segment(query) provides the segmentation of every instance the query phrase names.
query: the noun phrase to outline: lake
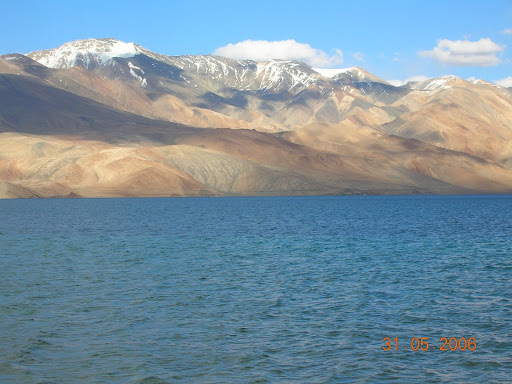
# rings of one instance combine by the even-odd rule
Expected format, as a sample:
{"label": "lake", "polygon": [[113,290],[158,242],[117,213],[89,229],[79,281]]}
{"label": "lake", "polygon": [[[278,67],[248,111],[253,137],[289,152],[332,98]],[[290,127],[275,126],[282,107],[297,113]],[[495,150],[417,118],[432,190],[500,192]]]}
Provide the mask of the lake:
{"label": "lake", "polygon": [[506,383],[512,376],[512,195],[493,196],[374,196],[106,199],[0,200],[0,383],[426,383]]}

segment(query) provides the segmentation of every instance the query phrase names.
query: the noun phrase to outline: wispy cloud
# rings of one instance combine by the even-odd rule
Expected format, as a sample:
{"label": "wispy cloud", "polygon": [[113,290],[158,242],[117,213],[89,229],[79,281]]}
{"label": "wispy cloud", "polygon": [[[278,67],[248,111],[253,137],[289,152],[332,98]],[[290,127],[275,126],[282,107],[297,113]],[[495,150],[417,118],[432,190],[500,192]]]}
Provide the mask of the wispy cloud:
{"label": "wispy cloud", "polygon": [[503,33],[501,34],[512,35],[512,29],[508,28],[510,29],[505,29],[501,32]]}
{"label": "wispy cloud", "polygon": [[277,41],[255,40],[247,40],[217,48],[213,53],[217,55],[235,59],[249,59],[257,61],[262,61],[275,59],[292,60],[302,61],[314,67],[327,68],[335,66],[343,62],[343,54],[341,50],[335,49],[333,54],[330,55],[323,51],[312,47],[308,44],[296,42],[294,39]]}
{"label": "wispy cloud", "polygon": [[361,52],[357,52],[352,55],[354,59],[358,60],[356,61],[362,61],[360,62],[364,61],[364,56]]}
{"label": "wispy cloud", "polygon": [[500,59],[496,56],[505,49],[488,38],[482,38],[477,41],[461,40],[453,41],[446,39],[439,40],[437,45],[433,50],[427,51],[419,51],[418,56],[431,58],[442,63],[455,66],[494,66],[500,63]]}

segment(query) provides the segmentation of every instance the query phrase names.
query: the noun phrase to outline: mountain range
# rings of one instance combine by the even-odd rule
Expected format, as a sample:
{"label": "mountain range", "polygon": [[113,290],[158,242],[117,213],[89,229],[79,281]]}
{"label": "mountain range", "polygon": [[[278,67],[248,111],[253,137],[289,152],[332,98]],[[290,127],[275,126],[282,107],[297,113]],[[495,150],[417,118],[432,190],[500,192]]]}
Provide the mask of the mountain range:
{"label": "mountain range", "polygon": [[67,43],[55,49],[0,56],[0,197],[66,197],[270,195],[508,193],[512,192],[512,91],[482,80],[469,81],[453,76],[410,83],[397,87],[359,67],[325,71],[297,61],[274,60],[261,62],[230,59],[211,55],[169,56],[153,52],[139,45],[111,39],[89,39]]}

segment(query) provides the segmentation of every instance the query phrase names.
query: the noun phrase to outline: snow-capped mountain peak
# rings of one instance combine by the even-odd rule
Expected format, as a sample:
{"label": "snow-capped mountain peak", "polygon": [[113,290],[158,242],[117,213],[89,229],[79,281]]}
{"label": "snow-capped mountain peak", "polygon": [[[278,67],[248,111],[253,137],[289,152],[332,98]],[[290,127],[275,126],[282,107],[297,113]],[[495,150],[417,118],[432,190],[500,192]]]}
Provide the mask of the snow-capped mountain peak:
{"label": "snow-capped mountain peak", "polygon": [[141,53],[143,48],[133,43],[127,43],[111,38],[105,38],[103,39],[92,39],[80,40],[66,43],[54,49],[30,52],[27,56],[48,67],[55,68],[70,68],[74,66],[81,66],[87,69],[91,69],[103,65],[111,59],[115,57],[129,58]]}
{"label": "snow-capped mountain peak", "polygon": [[[188,81],[190,76],[199,76],[205,81],[214,81],[229,87],[247,91],[272,92],[291,91],[295,93],[316,83],[320,77],[318,73],[309,66],[301,62],[288,60],[274,60],[259,62],[248,60],[234,60],[222,57],[210,55],[180,56],[170,56],[157,53],[133,43],[126,43],[112,38],[80,40],[66,43],[54,49],[31,52],[27,55],[46,67],[65,69],[78,66],[91,70],[104,67],[113,63],[112,58],[131,58],[137,55],[142,54],[156,60],[183,70],[181,77]],[[125,70],[145,86],[143,74],[137,68],[134,63],[130,62]]]}
{"label": "snow-capped mountain peak", "polygon": [[[315,69],[302,62],[290,60],[271,60],[265,61],[237,60],[211,55],[199,55],[171,56],[154,52],[134,43],[127,43],[111,38],[72,41],[54,49],[31,52],[27,56],[50,68],[65,69],[77,66],[94,71],[100,75],[118,80],[127,76],[137,80],[143,89],[153,84],[163,84],[161,77],[170,76],[171,81],[184,82],[205,93],[211,92],[220,93],[231,90],[264,94],[287,94],[296,95],[307,89],[317,92],[329,92],[336,86],[366,87],[358,83],[372,84],[377,83],[388,84],[383,80],[358,67],[339,69]],[[117,60],[121,58],[131,60]]]}

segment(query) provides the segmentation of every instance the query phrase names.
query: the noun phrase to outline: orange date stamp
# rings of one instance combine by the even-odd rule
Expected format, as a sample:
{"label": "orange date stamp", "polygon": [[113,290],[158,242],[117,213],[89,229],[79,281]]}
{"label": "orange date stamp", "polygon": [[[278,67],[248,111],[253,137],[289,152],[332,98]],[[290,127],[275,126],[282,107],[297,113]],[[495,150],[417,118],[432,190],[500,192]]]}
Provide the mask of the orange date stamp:
{"label": "orange date stamp", "polygon": [[463,337],[459,338],[451,337],[452,338],[442,337],[439,340],[439,345],[435,345],[431,342],[429,344],[429,338],[425,337],[422,338],[414,337],[404,343],[406,344],[400,343],[398,338],[393,339],[386,337],[382,339],[385,345],[381,348],[386,351],[395,350],[395,351],[402,350],[425,351],[429,350],[452,351],[463,351],[468,350],[472,351],[476,350],[477,346],[475,336],[468,339]]}

